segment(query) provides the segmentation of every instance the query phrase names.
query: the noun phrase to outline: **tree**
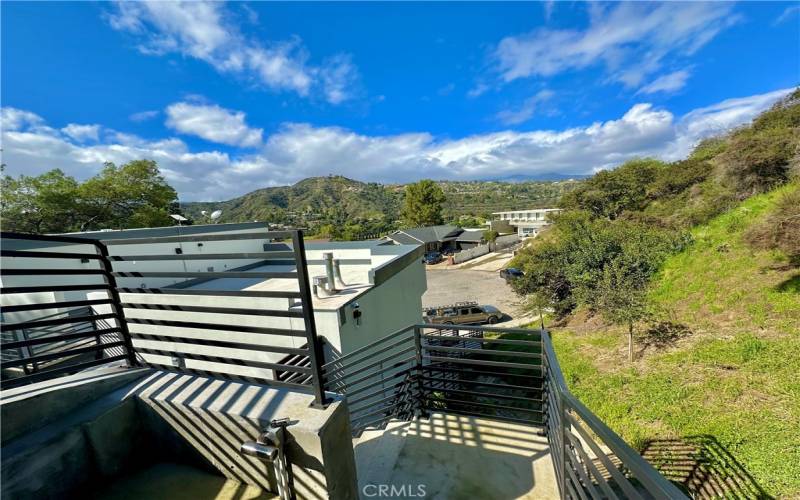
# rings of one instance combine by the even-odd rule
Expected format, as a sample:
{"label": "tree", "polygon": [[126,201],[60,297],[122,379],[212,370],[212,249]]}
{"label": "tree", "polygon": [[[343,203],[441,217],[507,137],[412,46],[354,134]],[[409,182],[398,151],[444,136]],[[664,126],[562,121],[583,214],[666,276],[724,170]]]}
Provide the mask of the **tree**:
{"label": "tree", "polygon": [[169,213],[178,213],[177,194],[161,175],[155,162],[147,160],[137,160],[118,167],[109,163],[100,173],[81,184],[57,168],[38,176],[2,177],[2,200],[0,208],[4,229],[18,232],[41,233],[55,233],[110,228],[154,227],[172,225],[174,221],[169,217]]}
{"label": "tree", "polygon": [[83,229],[154,227],[172,225],[169,214],[177,211],[177,193],[165,180],[161,174],[155,161],[149,160],[136,160],[118,167],[112,163],[107,163],[102,171],[82,184],[79,189],[79,195],[85,206],[85,220]]}
{"label": "tree", "polygon": [[483,232],[482,236],[485,241],[490,242],[494,242],[499,237],[499,233],[497,231],[491,230],[487,230]]}
{"label": "tree", "polygon": [[646,289],[648,277],[643,275],[635,266],[631,266],[632,259],[620,258],[604,269],[603,275],[598,287],[596,305],[605,318],[615,324],[628,326],[628,351],[629,361],[633,362],[634,327],[637,322],[645,318],[647,311]]}
{"label": "tree", "polygon": [[28,233],[41,233],[70,231],[76,229],[76,221],[81,216],[77,193],[79,185],[75,179],[64,174],[61,170],[56,169],[37,176],[22,176],[15,178],[5,175],[2,180],[2,200],[0,204],[4,230]]}
{"label": "tree", "polygon": [[426,179],[406,186],[403,206],[401,214],[404,224],[410,227],[426,226],[442,224],[443,220],[442,211],[446,197],[442,189],[434,181]]}

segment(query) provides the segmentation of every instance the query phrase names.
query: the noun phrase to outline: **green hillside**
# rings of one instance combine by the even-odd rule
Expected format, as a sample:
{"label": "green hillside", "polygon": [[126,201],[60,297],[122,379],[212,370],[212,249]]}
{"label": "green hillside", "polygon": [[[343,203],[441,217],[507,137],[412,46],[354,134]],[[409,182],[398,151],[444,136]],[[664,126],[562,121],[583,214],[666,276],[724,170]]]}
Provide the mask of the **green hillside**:
{"label": "green hillside", "polygon": [[774,211],[777,202],[789,193],[800,191],[796,183],[749,199],[734,209],[693,230],[694,244],[668,259],[652,285],[650,298],[664,309],[673,323],[672,332],[659,339],[640,339],[639,357],[632,366],[624,362],[626,343],[624,331],[611,328],[595,328],[588,332],[584,325],[569,326],[554,333],[554,342],[571,390],[615,430],[646,455],[652,440],[674,440],[689,443],[712,438],[731,455],[709,459],[719,477],[735,476],[733,461],[738,462],[769,495],[790,498],[800,497],[800,322],[800,272],[778,251],[754,250],[745,242],[744,234]]}
{"label": "green hillside", "polygon": [[[188,217],[198,222],[204,221],[201,211],[223,210],[220,222],[241,222],[257,220],[309,228],[313,233],[325,225],[342,226],[346,224],[358,224],[368,233],[394,229],[399,216],[405,185],[384,185],[376,183],[364,183],[341,176],[307,178],[293,185],[260,189],[231,200],[219,202],[192,202],[182,204],[182,209]],[[563,194],[578,186],[581,181],[569,180],[553,181],[498,182],[492,181],[438,181],[447,198],[443,213],[446,221],[455,221],[462,216],[488,217],[494,211],[555,206]]]}
{"label": "green hillside", "polygon": [[781,100],[745,126],[700,142],[686,159],[669,163],[647,158],[630,161],[610,171],[599,172],[562,197],[560,204],[564,209],[546,235],[531,242],[517,254],[512,265],[523,269],[526,276],[513,282],[516,290],[525,296],[534,310],[551,310],[554,345],[571,391],[663,472],[696,498],[800,498],[800,211],[800,88]]}

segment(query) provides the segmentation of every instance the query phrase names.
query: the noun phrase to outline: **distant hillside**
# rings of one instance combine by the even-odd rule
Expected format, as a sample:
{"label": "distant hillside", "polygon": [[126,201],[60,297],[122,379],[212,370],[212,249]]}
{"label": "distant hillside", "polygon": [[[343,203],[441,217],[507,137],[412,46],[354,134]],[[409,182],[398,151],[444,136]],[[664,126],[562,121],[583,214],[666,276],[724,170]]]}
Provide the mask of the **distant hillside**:
{"label": "distant hillside", "polygon": [[[256,220],[311,227],[323,220],[329,223],[340,219],[351,220],[381,220],[391,224],[398,219],[405,185],[384,185],[376,183],[364,183],[341,176],[307,178],[291,186],[283,186],[260,189],[231,200],[220,202],[194,202],[182,204],[185,215],[196,221],[204,220],[201,211],[223,210],[220,222],[240,222]],[[445,219],[454,219],[462,215],[488,216],[493,211],[554,206],[562,196],[580,184],[576,181],[528,181],[522,182],[474,181],[469,182],[441,181],[440,185],[447,196]]]}
{"label": "distant hillside", "polygon": [[321,218],[333,210],[341,211],[349,217],[369,219],[374,218],[394,218],[399,210],[399,197],[392,191],[377,183],[364,183],[341,176],[307,178],[291,186],[263,188],[231,200],[220,202],[195,202],[183,204],[182,207],[187,216],[195,220],[202,220],[201,211],[222,210],[221,222],[240,222],[256,220],[289,224],[305,221],[312,222]]}

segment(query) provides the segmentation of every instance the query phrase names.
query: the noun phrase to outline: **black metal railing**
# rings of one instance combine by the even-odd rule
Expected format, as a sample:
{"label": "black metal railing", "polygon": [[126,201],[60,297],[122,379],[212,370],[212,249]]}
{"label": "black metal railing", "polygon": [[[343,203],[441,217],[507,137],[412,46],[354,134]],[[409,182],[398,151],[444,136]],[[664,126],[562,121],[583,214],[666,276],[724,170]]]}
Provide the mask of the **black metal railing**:
{"label": "black metal railing", "polygon": [[538,330],[436,325],[425,324],[409,326],[324,365],[323,376],[327,389],[345,395],[350,409],[352,430],[356,435],[368,428],[380,428],[392,420],[409,420],[434,412],[492,419],[535,426],[548,440],[561,498],[586,500],[590,498],[677,499],[686,497],[573,396],[567,389],[547,332]]}
{"label": "black metal railing", "polygon": [[[128,364],[233,378],[313,392],[315,405],[322,406],[326,402],[320,375],[322,353],[315,326],[302,231],[259,231],[255,232],[96,240],[86,237],[64,237],[3,233],[2,265],[3,329],[2,349],[22,357],[2,363],[31,367],[45,360],[27,347],[45,342],[60,342],[86,337],[106,338],[95,346],[81,347],[80,355],[92,349],[108,354],[121,347],[123,353],[61,369],[43,370],[2,383],[4,388],[53,377],[112,361],[127,360]],[[12,339],[7,333],[69,323],[92,321],[92,327],[80,332],[56,332],[45,339]],[[41,311],[60,311],[89,306],[109,311],[78,318],[74,316],[44,319]],[[281,363],[286,355],[309,360],[305,363]],[[114,333],[120,336],[117,342],[108,344],[106,335]],[[74,348],[61,351],[65,357],[78,354]],[[299,378],[279,377],[278,373],[293,373]],[[86,295],[96,291],[102,292],[102,298]],[[274,242],[289,239],[292,245]],[[112,327],[103,327],[103,321],[111,322]],[[14,320],[24,314],[24,321]]]}
{"label": "black metal railing", "polygon": [[[107,269],[103,245],[97,242],[69,237],[56,237],[2,233],[3,247],[0,251],[0,274],[2,278],[2,341],[0,348],[3,354],[2,370],[3,374],[2,387],[6,389],[75,372],[103,364],[122,361],[134,364],[135,360],[119,304],[115,299],[115,279]],[[104,352],[111,348],[121,348],[121,353],[105,357]],[[108,327],[98,328],[95,323],[100,320],[108,320]],[[92,308],[105,308],[106,312],[98,314]],[[88,353],[94,359],[84,360]]]}

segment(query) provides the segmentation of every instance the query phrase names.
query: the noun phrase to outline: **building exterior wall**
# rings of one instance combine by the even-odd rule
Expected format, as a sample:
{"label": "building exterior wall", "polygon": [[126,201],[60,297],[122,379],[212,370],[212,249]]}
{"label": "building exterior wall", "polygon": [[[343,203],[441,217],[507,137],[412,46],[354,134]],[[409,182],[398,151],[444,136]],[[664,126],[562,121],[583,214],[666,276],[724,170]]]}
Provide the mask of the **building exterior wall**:
{"label": "building exterior wall", "polygon": [[357,299],[361,313],[360,324],[356,324],[352,314],[354,310],[351,303],[344,307],[345,322],[339,327],[339,345],[333,344],[344,354],[369,344],[382,337],[407,326],[422,322],[422,309],[421,298],[427,288],[424,265],[419,261],[415,261],[378,287],[373,288]]}

